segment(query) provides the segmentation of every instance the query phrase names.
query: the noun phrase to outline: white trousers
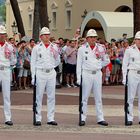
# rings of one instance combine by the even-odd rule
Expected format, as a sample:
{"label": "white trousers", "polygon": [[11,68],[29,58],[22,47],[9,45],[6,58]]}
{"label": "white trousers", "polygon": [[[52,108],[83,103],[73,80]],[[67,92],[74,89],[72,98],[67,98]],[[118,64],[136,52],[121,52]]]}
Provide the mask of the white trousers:
{"label": "white trousers", "polygon": [[10,105],[11,107],[10,94],[10,76],[11,72],[10,68],[5,68],[4,70],[0,70],[0,82],[2,85],[3,100],[4,104],[4,109],[5,121],[11,121],[11,112]]}
{"label": "white trousers", "polygon": [[56,73],[54,69],[51,72],[47,73],[41,70],[37,69],[36,74],[36,98],[37,108],[36,121],[41,121],[42,119],[41,111],[42,107],[42,104],[43,94],[45,91],[46,89],[47,95],[47,109],[48,111],[47,116],[48,122],[53,121],[54,121],[55,105],[55,94],[56,78]]}
{"label": "white trousers", "polygon": [[95,103],[97,118],[97,122],[104,121],[103,113],[102,108],[102,73],[101,71],[97,71],[96,74],[92,74],[87,72],[83,70],[82,75],[82,100],[83,106],[82,108],[83,112],[82,116],[82,120],[85,121],[87,116],[87,106],[89,95],[90,97],[91,90],[93,90],[94,95]]}
{"label": "white trousers", "polygon": [[137,74],[137,71],[133,70],[129,70],[128,77],[128,100],[129,108],[128,106],[129,113],[127,114],[128,118],[128,121],[133,121],[133,116],[134,118],[133,113],[133,104],[136,94],[138,95],[138,117],[140,122],[140,74]]}

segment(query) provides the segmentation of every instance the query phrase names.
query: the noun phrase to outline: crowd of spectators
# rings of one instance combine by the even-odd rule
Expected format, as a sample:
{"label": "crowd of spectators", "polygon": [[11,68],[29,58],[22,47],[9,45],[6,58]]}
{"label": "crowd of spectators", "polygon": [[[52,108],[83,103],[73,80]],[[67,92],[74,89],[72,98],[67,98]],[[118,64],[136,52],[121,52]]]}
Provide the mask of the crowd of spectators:
{"label": "crowd of spectators", "polygon": [[[64,39],[60,37],[60,38],[56,39],[53,37],[50,38],[50,42],[57,44],[61,58],[61,62],[59,66],[55,69],[59,75],[58,77],[57,75],[57,82],[62,86],[69,87],[67,88],[73,87],[77,87],[76,80],[76,72],[77,52],[78,48],[84,43],[86,42],[86,38],[84,38],[80,37],[80,30],[77,30],[74,37],[71,39]],[[121,69],[122,65],[122,61],[124,54],[126,48],[130,45],[127,39],[127,34],[123,34],[122,38],[117,40],[115,39],[111,39],[111,43],[109,43],[104,40],[100,38],[97,39],[97,43],[103,44],[105,50],[108,54],[110,58],[110,63],[106,67],[102,68],[103,76],[103,85],[121,85],[122,83],[122,71]],[[22,40],[20,42],[16,42],[14,38],[14,37],[10,38],[9,39],[9,43],[12,44],[15,50],[17,58],[17,63],[16,65],[11,67],[12,74],[11,75],[11,86],[15,89],[27,89],[31,87],[32,87],[31,82],[31,77],[30,66],[28,68],[28,66],[26,67],[24,62],[28,62],[29,64],[30,65],[30,61],[31,56],[32,48],[35,47],[36,43],[34,39],[30,39],[30,41]]]}

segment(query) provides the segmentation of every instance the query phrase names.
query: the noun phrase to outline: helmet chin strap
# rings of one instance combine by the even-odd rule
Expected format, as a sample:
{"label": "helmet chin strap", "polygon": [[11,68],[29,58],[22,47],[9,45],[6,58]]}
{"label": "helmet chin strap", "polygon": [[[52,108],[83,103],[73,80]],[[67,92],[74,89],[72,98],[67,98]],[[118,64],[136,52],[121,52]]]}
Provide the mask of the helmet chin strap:
{"label": "helmet chin strap", "polygon": [[92,45],[95,46],[95,42],[91,43],[93,42],[88,42],[91,47]]}

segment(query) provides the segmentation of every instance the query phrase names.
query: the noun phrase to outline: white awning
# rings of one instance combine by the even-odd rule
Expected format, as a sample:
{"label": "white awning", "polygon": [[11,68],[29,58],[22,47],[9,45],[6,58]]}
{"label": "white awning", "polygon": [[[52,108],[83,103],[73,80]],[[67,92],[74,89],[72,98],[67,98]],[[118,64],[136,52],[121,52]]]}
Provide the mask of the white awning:
{"label": "white awning", "polygon": [[92,11],[88,13],[82,23],[81,28],[81,33],[82,35],[87,24],[91,19],[95,19],[98,20],[102,27],[105,35],[105,38],[109,43],[112,37],[113,38],[117,39],[121,38],[123,33],[127,33],[127,36],[128,38],[133,37],[133,13],[131,12],[112,12],[96,11]]}

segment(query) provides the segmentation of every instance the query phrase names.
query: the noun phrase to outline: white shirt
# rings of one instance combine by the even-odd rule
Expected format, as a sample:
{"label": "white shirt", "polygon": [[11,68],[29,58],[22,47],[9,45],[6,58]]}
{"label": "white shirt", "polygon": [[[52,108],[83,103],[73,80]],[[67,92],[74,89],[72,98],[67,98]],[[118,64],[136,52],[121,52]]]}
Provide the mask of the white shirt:
{"label": "white shirt", "polygon": [[77,49],[74,47],[69,46],[67,47],[65,53],[66,51],[67,60],[68,65],[69,64],[76,65],[77,61]]}
{"label": "white shirt", "polygon": [[0,66],[10,67],[10,65],[15,65],[17,61],[16,55],[14,49],[12,45],[7,42],[5,42],[5,44],[1,47],[0,45]]}
{"label": "white shirt", "polygon": [[68,46],[66,45],[62,48],[62,52],[64,59],[65,63],[67,63],[67,59],[66,50]]}
{"label": "white shirt", "polygon": [[126,49],[124,55],[122,69],[123,73],[123,77],[126,77],[126,74],[128,69],[131,70],[140,70],[140,52],[137,46],[135,45],[137,44],[135,44],[131,46]]}
{"label": "white shirt", "polygon": [[77,79],[80,79],[81,74],[82,70],[89,70],[93,71],[93,70],[97,71],[95,70],[99,70],[103,67],[110,63],[110,60],[103,47],[103,45],[98,43],[99,44],[95,44],[95,48],[92,50],[89,45],[90,44],[86,43],[84,44],[78,49],[77,62]]}
{"label": "white shirt", "polygon": [[44,44],[42,43],[44,42],[41,42],[35,46],[32,51],[31,56],[31,69],[32,75],[34,78],[35,72],[35,71],[37,68],[42,69],[52,69],[59,65],[60,61],[60,56],[58,50],[58,46],[57,48],[56,44],[55,44],[50,43],[50,44],[47,49]]}

